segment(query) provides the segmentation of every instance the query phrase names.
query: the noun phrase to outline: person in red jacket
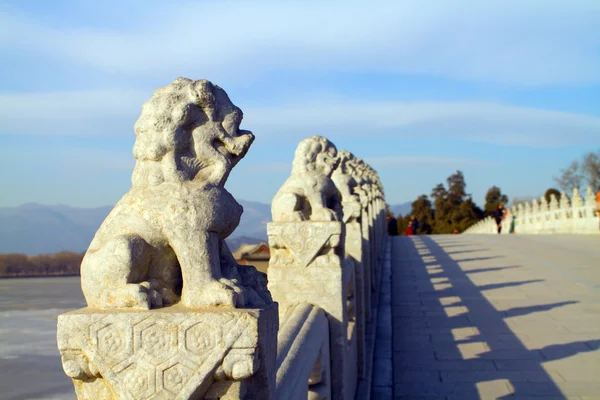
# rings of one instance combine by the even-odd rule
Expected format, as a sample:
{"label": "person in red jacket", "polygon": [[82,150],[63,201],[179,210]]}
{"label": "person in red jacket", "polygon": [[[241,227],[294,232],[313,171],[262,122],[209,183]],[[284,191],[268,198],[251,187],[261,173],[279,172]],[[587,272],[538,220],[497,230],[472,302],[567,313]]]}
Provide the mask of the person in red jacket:
{"label": "person in red jacket", "polygon": [[599,187],[597,192],[596,199],[596,211],[598,215],[599,219],[599,230],[600,228],[600,187]]}

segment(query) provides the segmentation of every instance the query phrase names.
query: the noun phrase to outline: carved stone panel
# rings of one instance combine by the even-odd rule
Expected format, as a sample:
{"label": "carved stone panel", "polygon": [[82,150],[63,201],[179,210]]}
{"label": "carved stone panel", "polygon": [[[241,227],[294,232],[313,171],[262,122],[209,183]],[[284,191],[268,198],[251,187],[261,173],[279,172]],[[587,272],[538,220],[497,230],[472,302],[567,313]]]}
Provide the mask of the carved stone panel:
{"label": "carved stone panel", "polygon": [[[83,309],[58,316],[58,343],[65,372],[73,378],[79,398],[91,399],[102,393],[112,392],[115,399],[179,399],[198,398],[199,394],[206,393],[213,381],[239,381],[252,377],[263,367],[274,366],[274,357],[268,349],[261,348],[261,342],[271,336],[274,340],[277,330],[276,305],[265,309],[204,309],[192,310],[179,307],[150,311],[121,310],[116,312],[94,309]],[[269,398],[269,393],[273,388],[273,382],[262,382],[264,398]],[[259,330],[266,332],[260,339]],[[263,378],[268,379],[269,374],[262,373]]]}
{"label": "carved stone panel", "polygon": [[340,243],[343,228],[341,222],[319,222],[312,221],[308,222],[286,222],[272,223],[268,224],[267,230],[270,240],[275,244],[275,248],[285,249],[290,252],[296,262],[304,267],[308,267],[318,256],[333,253],[333,251]]}

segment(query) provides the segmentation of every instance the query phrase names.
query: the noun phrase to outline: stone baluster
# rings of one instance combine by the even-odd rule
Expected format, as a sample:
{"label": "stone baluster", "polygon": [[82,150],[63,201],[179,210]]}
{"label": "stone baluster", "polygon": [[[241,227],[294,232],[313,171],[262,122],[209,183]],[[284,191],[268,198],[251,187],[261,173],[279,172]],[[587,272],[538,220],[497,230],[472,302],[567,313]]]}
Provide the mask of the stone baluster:
{"label": "stone baluster", "polygon": [[583,200],[579,193],[579,190],[576,188],[574,188],[572,198],[572,204],[574,214],[576,209],[578,214],[573,217],[576,219],[578,219],[583,217],[584,216],[580,213],[580,209],[583,205]]}
{"label": "stone baluster", "polygon": [[572,218],[573,224],[572,226],[573,232],[577,232],[581,229],[581,225],[582,225],[581,221],[584,217],[584,212],[583,207],[584,205],[582,197],[580,196],[578,188],[574,188],[572,197],[571,201],[572,209]]}
{"label": "stone baluster", "polygon": [[65,373],[72,378],[78,399],[160,399],[275,398],[275,364],[278,323],[277,309],[266,287],[266,276],[250,266],[241,266],[236,263],[224,240],[237,226],[242,208],[224,187],[229,172],[247,152],[254,138],[250,132],[239,130],[242,114],[221,88],[208,82],[179,78],[168,86],[158,89],[144,106],[135,127],[136,139],[134,150],[136,161],[131,187],[100,226],[81,264],[81,285],[88,307],[60,315],[58,319],[57,341]]}
{"label": "stone baluster", "polygon": [[572,218],[570,202],[568,197],[565,191],[561,191],[561,194],[559,202],[559,219],[561,222],[561,229],[560,231],[564,233],[568,233],[572,232]]}
{"label": "stone baluster", "polygon": [[364,162],[358,158],[350,160],[353,168],[353,177],[358,184],[354,189],[360,198],[361,208],[360,225],[362,240],[362,267],[363,289],[362,289],[365,314],[366,321],[370,321],[371,317],[371,298],[370,294],[371,282],[371,274],[372,268],[370,246],[371,239],[369,235],[370,234],[369,209],[370,197],[366,186],[365,171],[366,166]]}
{"label": "stone baluster", "polygon": [[526,230],[524,230],[525,224],[525,209],[522,202],[517,205],[517,219],[515,227],[515,232],[518,233],[522,233]]}
{"label": "stone baluster", "polygon": [[531,203],[525,203],[525,222],[523,225],[523,233],[532,233],[533,231],[534,220],[533,213],[533,207]]}
{"label": "stone baluster", "polygon": [[338,162],[337,148],[324,137],[314,136],[302,141],[297,147],[290,176],[275,195],[272,204],[273,222],[266,226],[271,250],[268,288],[279,305],[280,316],[285,314],[294,304],[307,303],[320,308],[325,312],[329,322],[331,369],[331,397],[335,399],[353,399],[357,381],[357,363],[356,322],[353,313],[355,306],[353,297],[355,264],[345,255],[345,225],[343,221],[343,207],[340,192],[330,177]]}
{"label": "stone baluster", "polygon": [[599,225],[598,221],[599,219],[596,214],[596,196],[591,186],[588,186],[586,190],[585,203],[584,205],[585,225],[582,229],[582,233],[598,233],[599,229]]}
{"label": "stone baluster", "polygon": [[541,196],[540,199],[540,206],[539,210],[540,218],[540,227],[539,231],[544,233],[548,233],[550,231],[549,210],[549,205],[545,197],[546,196]]}
{"label": "stone baluster", "polygon": [[306,303],[302,303],[290,307],[281,320],[277,346],[277,376],[276,399],[331,399],[331,387],[329,341],[329,323],[322,309]]}
{"label": "stone baluster", "polygon": [[561,229],[559,217],[559,203],[557,198],[555,194],[551,194],[550,197],[549,209],[550,227],[551,232],[555,233],[560,231]]}
{"label": "stone baluster", "polygon": [[347,262],[354,263],[354,285],[350,290],[353,294],[349,296],[353,299],[354,308],[351,313],[356,322],[358,377],[364,379],[366,372],[366,341],[365,337],[366,319],[365,300],[367,287],[365,283],[363,257],[363,241],[361,225],[362,217],[361,192],[354,177],[356,172],[356,157],[346,150],[338,151],[339,164],[332,174],[332,179],[341,194],[343,216],[346,232],[344,246],[348,258]]}

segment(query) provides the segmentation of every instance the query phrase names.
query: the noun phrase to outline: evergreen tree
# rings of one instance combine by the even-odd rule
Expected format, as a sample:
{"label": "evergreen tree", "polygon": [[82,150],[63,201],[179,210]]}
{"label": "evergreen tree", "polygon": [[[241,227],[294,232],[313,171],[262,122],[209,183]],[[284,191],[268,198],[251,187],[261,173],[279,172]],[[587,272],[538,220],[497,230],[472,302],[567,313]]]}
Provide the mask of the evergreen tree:
{"label": "evergreen tree", "polygon": [[453,174],[447,178],[448,188],[448,200],[452,206],[458,207],[464,200],[467,196],[466,189],[466,185],[462,171],[457,171]]}
{"label": "evergreen tree", "polygon": [[458,211],[454,214],[453,219],[453,225],[452,229],[457,228],[461,233],[465,230],[470,226],[482,218],[483,212],[472,200],[471,197],[467,197],[459,206]]}
{"label": "evergreen tree", "polygon": [[548,203],[549,204],[551,200],[551,195],[554,194],[557,200],[560,201],[561,195],[560,191],[554,188],[550,188],[545,192],[544,197],[545,199]]}
{"label": "evergreen tree", "polygon": [[434,206],[435,210],[433,228],[433,233],[443,233],[448,230],[449,218],[450,211],[451,207],[448,200],[448,193],[444,185],[440,183],[432,190],[431,196],[434,200]]}
{"label": "evergreen tree", "polygon": [[426,195],[420,195],[412,204],[412,215],[416,218],[419,223],[419,227],[418,232],[413,233],[427,234],[431,234],[433,230],[432,226],[434,221],[434,214],[431,202]]}
{"label": "evergreen tree", "polygon": [[457,171],[447,178],[447,182],[448,188],[446,189],[443,184],[438,184],[432,191],[431,195],[434,199],[435,212],[434,213],[435,217],[433,227],[433,233],[442,234],[452,233],[453,229],[457,229],[461,232],[480,219],[483,213],[481,209],[473,202],[470,196],[466,191],[466,183],[462,171]]}

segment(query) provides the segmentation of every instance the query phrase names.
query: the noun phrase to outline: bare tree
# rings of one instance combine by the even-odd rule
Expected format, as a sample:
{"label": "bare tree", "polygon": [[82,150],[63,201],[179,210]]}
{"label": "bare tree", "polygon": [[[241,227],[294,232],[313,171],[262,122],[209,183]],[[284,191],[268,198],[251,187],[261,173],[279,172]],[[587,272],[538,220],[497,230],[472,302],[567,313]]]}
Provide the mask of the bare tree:
{"label": "bare tree", "polygon": [[585,155],[581,168],[582,168],[583,175],[588,185],[592,187],[593,191],[600,187],[600,149],[596,154],[591,152]]}
{"label": "bare tree", "polygon": [[559,177],[553,177],[558,186],[567,193],[571,193],[575,187],[576,188],[579,189],[581,185],[583,178],[579,162],[573,161],[567,168],[559,170],[561,174]]}

